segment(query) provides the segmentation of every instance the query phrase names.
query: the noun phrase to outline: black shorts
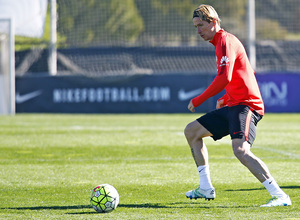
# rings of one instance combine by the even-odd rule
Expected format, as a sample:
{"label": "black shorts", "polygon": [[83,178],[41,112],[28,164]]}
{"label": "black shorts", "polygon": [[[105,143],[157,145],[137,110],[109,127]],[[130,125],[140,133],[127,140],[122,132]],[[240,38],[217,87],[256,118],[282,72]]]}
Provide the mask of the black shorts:
{"label": "black shorts", "polygon": [[240,139],[245,138],[246,141],[252,145],[255,139],[256,135],[256,126],[258,122],[262,119],[262,116],[248,106],[244,105],[239,105],[231,107],[225,107],[212,111],[197,119],[197,121],[209,131],[213,136],[211,137],[215,140],[220,139],[229,134],[230,134],[232,140],[237,138]]}

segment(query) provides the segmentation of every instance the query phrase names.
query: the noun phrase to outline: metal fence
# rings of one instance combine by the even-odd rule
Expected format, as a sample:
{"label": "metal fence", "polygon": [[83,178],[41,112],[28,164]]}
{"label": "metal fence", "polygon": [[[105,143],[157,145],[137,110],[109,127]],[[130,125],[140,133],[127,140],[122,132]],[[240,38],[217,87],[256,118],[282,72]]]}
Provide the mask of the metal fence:
{"label": "metal fence", "polygon": [[[57,0],[58,21],[57,25],[58,47],[58,74],[85,74],[90,76],[107,75],[150,74],[175,73],[190,73],[215,72],[215,62],[214,47],[201,39],[197,34],[192,22],[192,12],[199,4],[209,4],[215,7],[222,21],[221,26],[226,30],[236,35],[248,49],[248,8],[248,0],[229,0],[225,1],[211,0],[196,1],[192,0],[82,0],[78,1],[70,0]],[[272,71],[281,72],[299,72],[300,66],[300,26],[299,22],[300,0],[255,0],[256,48],[256,72],[268,72]],[[47,72],[47,52],[41,53],[39,57],[27,72]],[[22,60],[21,55],[17,59],[21,64]],[[37,49],[33,49],[27,53],[32,53]],[[23,74],[21,70],[16,73]]]}

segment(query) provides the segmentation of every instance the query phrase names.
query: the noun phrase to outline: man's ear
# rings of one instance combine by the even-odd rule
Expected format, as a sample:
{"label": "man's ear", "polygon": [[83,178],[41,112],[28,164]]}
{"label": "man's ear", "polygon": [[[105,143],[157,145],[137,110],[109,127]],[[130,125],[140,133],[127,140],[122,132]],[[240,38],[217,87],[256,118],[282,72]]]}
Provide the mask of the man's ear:
{"label": "man's ear", "polygon": [[214,18],[212,21],[215,26],[217,23],[217,19]]}

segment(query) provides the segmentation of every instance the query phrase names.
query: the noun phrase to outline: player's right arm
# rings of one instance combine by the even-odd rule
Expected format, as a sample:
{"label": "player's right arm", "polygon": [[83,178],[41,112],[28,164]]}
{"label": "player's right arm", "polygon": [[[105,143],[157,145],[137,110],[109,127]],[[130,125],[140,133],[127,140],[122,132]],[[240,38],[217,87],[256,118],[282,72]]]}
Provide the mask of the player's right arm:
{"label": "player's right arm", "polygon": [[192,102],[194,107],[198,107],[200,105],[209,98],[221,92],[227,85],[231,80],[232,78],[233,69],[236,57],[235,50],[233,49],[231,44],[226,42],[226,38],[222,38],[221,40],[220,47],[216,47],[217,65],[218,73],[214,80],[208,88],[200,95],[192,99]]}
{"label": "player's right arm", "polygon": [[192,112],[195,112],[195,108],[192,102],[192,101],[191,99],[188,105],[188,109]]}
{"label": "player's right arm", "polygon": [[209,98],[221,92],[226,86],[229,82],[229,80],[226,76],[225,74],[221,75],[217,75],[216,77],[210,86],[200,95],[192,99],[192,103],[194,107],[198,107],[199,106],[205,101]]}

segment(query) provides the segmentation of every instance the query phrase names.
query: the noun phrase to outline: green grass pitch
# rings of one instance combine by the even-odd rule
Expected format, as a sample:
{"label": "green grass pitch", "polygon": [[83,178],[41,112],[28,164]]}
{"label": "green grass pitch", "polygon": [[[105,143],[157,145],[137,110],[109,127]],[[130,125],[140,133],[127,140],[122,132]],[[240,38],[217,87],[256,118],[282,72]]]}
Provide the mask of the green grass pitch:
{"label": "green grass pitch", "polygon": [[[233,155],[229,137],[215,143],[210,137],[205,139],[210,157],[211,177],[218,196],[213,201],[197,200],[190,200],[185,197],[185,192],[196,187],[199,181],[197,171],[183,133],[186,124],[197,118],[200,114],[147,114],[119,115],[66,115],[21,114],[14,116],[0,116],[0,219],[146,219],[288,219],[300,219],[300,114],[267,114],[258,125],[258,133],[252,151],[267,164],[272,174],[284,191],[290,195],[293,205],[289,207],[259,208],[270,198],[268,193],[246,168],[241,165]],[[105,214],[98,214],[90,206],[89,199],[92,189],[100,183],[108,183],[116,187],[120,195],[120,204],[115,211]]]}

